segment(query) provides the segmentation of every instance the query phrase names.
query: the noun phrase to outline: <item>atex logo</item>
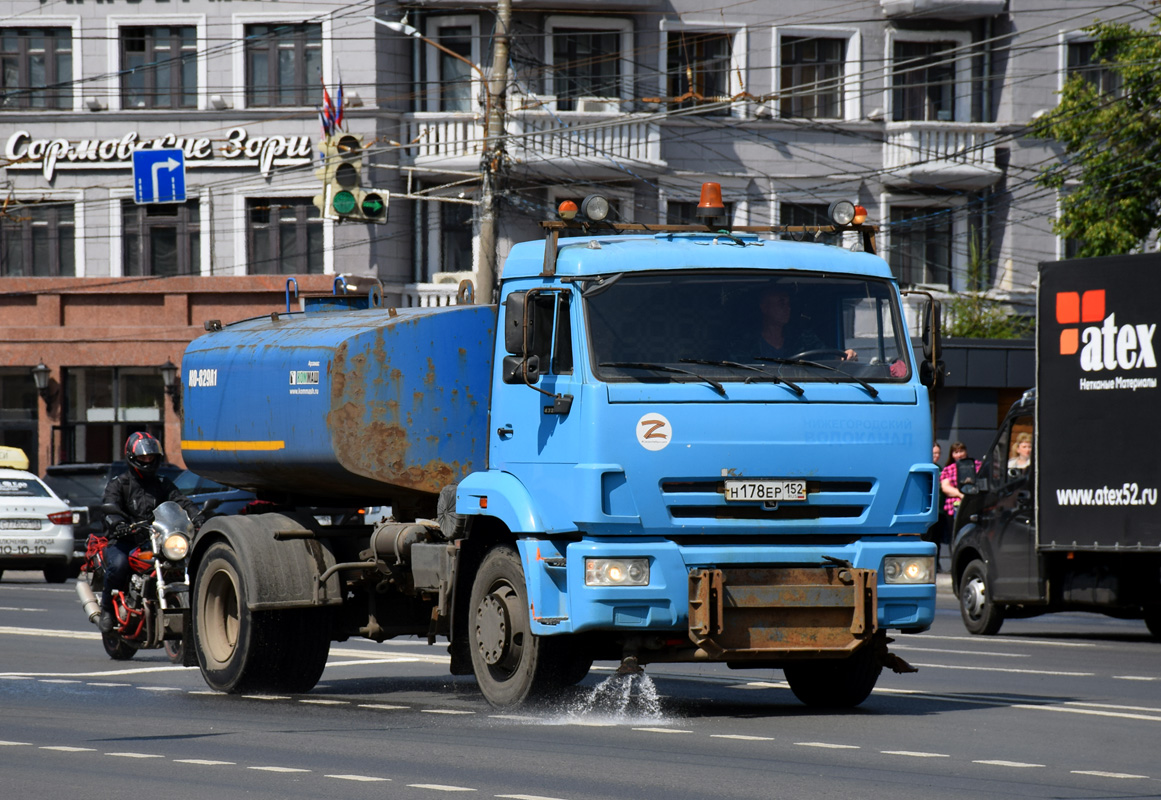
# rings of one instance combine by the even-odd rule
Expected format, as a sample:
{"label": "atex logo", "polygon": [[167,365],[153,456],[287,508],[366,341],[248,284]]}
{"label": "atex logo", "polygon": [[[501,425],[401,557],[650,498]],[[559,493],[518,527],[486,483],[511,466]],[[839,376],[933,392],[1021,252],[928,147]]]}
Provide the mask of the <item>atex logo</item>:
{"label": "atex logo", "polygon": [[[1079,292],[1058,292],[1056,296],[1056,319],[1059,324],[1070,326],[1063,329],[1060,335],[1060,355],[1079,355],[1082,369],[1089,372],[1118,369],[1153,368],[1157,366],[1153,346],[1156,324],[1118,324],[1115,312],[1106,313],[1106,292],[1102,289]],[[1083,327],[1087,323],[1100,323]]]}

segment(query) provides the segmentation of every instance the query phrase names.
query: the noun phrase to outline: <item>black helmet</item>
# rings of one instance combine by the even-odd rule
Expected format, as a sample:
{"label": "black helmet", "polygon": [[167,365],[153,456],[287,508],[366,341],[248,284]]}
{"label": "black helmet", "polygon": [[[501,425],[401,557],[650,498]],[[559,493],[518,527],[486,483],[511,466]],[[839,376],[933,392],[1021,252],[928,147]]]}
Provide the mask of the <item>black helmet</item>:
{"label": "black helmet", "polygon": [[140,478],[145,478],[156,474],[164,454],[161,444],[153,435],[143,432],[135,432],[129,436],[125,443],[124,452],[127,463],[136,475]]}

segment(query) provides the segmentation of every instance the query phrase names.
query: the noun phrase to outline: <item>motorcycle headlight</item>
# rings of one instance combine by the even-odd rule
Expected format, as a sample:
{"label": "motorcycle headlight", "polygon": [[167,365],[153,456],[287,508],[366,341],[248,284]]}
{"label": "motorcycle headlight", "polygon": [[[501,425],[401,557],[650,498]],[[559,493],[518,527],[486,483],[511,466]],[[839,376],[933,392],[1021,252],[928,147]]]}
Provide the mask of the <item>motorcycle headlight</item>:
{"label": "motorcycle headlight", "polygon": [[928,556],[889,556],[884,559],[883,566],[884,582],[890,584],[911,584],[930,583],[934,582],[934,557]]}
{"label": "motorcycle headlight", "polygon": [[162,552],[166,559],[173,561],[181,561],[187,556],[189,549],[189,539],[184,535],[180,533],[171,533],[165,539],[162,546]]}

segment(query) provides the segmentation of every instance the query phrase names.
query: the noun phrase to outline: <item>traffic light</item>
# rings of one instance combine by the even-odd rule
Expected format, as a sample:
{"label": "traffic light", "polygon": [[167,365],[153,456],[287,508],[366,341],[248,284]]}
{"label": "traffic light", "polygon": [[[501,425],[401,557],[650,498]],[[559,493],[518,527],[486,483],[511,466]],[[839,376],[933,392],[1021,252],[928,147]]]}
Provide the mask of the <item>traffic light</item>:
{"label": "traffic light", "polygon": [[314,173],[323,182],[323,194],[314,198],[314,203],[320,210],[324,218],[340,221],[387,222],[388,196],[387,190],[363,189],[361,183],[363,140],[361,135],[344,133],[326,137],[320,145],[320,153],[323,159],[323,166]]}

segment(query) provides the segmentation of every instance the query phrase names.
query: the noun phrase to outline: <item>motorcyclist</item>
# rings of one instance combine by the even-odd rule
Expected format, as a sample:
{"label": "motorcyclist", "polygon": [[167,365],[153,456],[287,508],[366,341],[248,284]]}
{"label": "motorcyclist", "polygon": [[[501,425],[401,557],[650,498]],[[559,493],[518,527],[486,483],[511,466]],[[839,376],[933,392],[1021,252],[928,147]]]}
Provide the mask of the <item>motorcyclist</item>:
{"label": "motorcyclist", "polygon": [[116,506],[121,513],[107,513],[104,522],[108,544],[104,552],[105,572],[99,627],[103,633],[111,632],[116,625],[113,609],[113,593],[117,590],[124,591],[128,585],[130,574],[129,554],[148,537],[147,531],[132,533],[129,524],[151,520],[154,509],[164,501],[175,501],[184,508],[196,527],[202,522],[198,507],[183,494],[171,480],[156,473],[164,455],[160,442],[149,433],[135,432],[125,442],[124,453],[129,469],[110,480],[104,492],[103,503]]}

